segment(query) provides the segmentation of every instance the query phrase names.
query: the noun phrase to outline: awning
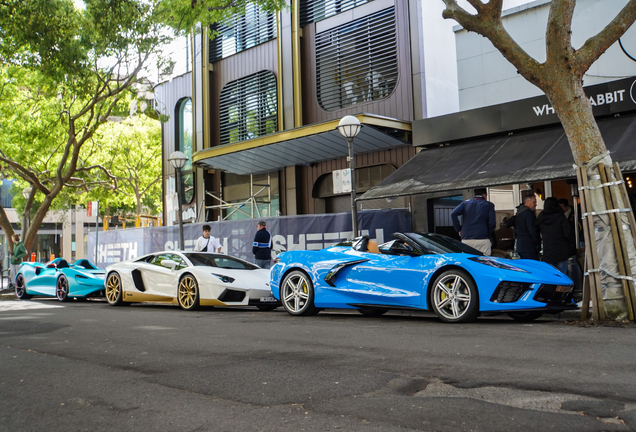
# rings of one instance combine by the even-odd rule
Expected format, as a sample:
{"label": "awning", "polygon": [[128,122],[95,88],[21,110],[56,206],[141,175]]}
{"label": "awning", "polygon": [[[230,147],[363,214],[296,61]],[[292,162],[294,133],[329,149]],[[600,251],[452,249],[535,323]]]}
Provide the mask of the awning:
{"label": "awning", "polygon": [[[200,167],[219,170],[243,175],[271,172],[286,167],[345,157],[348,153],[347,143],[337,130],[339,119],[276,133],[262,137],[237,143],[209,148],[193,154],[193,163]],[[411,123],[374,115],[362,114],[356,116],[363,126],[354,141],[353,147],[356,154],[367,153],[410,145]]]}
{"label": "awning", "polygon": [[[366,200],[503,185],[568,178],[575,177],[573,157],[563,128],[559,126],[535,131],[521,132],[509,135],[478,139],[464,143],[444,145],[423,150],[379,184],[362,195],[358,200]],[[631,114],[599,120],[598,124],[606,144],[613,160],[619,162],[623,170],[636,170],[636,115]]]}

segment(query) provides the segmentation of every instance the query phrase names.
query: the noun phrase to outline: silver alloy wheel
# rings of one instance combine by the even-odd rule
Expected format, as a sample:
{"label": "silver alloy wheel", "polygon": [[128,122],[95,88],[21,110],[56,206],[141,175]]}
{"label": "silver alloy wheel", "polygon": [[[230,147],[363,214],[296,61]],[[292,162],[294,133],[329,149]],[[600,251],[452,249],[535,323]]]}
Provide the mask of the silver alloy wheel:
{"label": "silver alloy wheel", "polygon": [[433,301],[438,312],[444,317],[450,320],[456,320],[462,317],[470,307],[472,299],[470,287],[464,278],[456,274],[450,274],[440,279],[435,286],[433,294]]}
{"label": "silver alloy wheel", "polygon": [[309,286],[307,278],[302,273],[298,272],[291,275],[285,279],[282,291],[282,299],[286,309],[291,312],[296,313],[300,313],[306,306],[309,300]]}

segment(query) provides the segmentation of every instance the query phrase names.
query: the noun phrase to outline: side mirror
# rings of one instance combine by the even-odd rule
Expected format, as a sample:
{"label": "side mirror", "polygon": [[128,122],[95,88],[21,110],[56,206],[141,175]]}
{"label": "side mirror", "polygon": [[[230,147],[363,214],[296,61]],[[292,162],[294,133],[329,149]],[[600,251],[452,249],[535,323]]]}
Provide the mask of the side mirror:
{"label": "side mirror", "polygon": [[52,268],[57,269],[57,264],[55,263],[51,263],[49,264],[45,267],[50,269]]}
{"label": "side mirror", "polygon": [[161,264],[163,267],[171,268],[169,269],[174,270],[178,265],[178,263],[176,261],[172,260],[163,260],[162,259]]}

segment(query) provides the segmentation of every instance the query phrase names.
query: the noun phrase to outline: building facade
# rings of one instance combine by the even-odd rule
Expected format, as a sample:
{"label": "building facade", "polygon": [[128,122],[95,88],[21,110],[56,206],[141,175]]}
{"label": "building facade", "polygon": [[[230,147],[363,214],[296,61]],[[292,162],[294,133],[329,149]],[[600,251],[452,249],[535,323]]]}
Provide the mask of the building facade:
{"label": "building facade", "polygon": [[[450,23],[443,20],[437,1],[397,0],[293,0],[291,9],[270,15],[250,6],[243,15],[194,37],[191,45],[192,71],[155,87],[155,106],[167,120],[163,125],[165,210],[164,219],[168,225],[177,223],[176,171],[168,162],[169,155],[176,150],[183,151],[190,160],[182,170],[182,211],[184,223],[288,215],[336,213],[350,210],[350,194],[338,189],[338,178],[348,166],[346,141],[335,128],[342,117],[354,114],[364,126],[354,141],[357,192],[361,194],[374,187],[414,156],[412,121],[427,117],[428,112],[444,114],[458,109],[456,78],[438,65],[448,62],[454,71],[454,60],[427,61],[425,45],[427,40],[432,52],[454,44]],[[358,204],[359,209],[408,208],[411,204],[410,196],[391,200],[373,200]],[[428,3],[436,5],[439,18],[435,25],[425,25],[427,19],[434,21],[422,11]],[[443,45],[438,35],[441,27],[448,31]],[[218,34],[211,42],[207,36],[211,30]]]}

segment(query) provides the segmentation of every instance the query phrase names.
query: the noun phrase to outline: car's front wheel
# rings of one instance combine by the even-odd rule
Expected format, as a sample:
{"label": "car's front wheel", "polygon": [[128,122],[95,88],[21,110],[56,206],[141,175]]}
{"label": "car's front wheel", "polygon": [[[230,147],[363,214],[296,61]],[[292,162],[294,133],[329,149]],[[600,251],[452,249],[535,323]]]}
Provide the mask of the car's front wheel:
{"label": "car's front wheel", "polygon": [[450,323],[460,323],[474,321],[477,317],[479,313],[479,303],[477,287],[470,276],[464,271],[458,269],[454,269],[442,273],[434,282],[431,293],[431,305],[433,310],[442,321]]}
{"label": "car's front wheel", "polygon": [[15,293],[17,298],[21,300],[27,300],[31,298],[31,296],[26,293],[26,289],[24,276],[22,274],[18,274],[16,278],[15,289]]}
{"label": "car's front wheel", "polygon": [[114,272],[108,275],[105,286],[105,293],[107,301],[110,305],[115,306],[127,305],[130,304],[123,301],[123,288],[120,275]]}
{"label": "car's front wheel", "polygon": [[292,315],[315,315],[320,311],[314,305],[314,292],[313,285],[309,277],[302,271],[297,270],[289,273],[284,279],[280,289],[280,295],[282,303],[286,311]]}
{"label": "car's front wheel", "polygon": [[197,280],[191,275],[186,275],[179,281],[178,292],[178,302],[181,308],[185,310],[196,310],[199,306],[199,299],[200,297]]}
{"label": "car's front wheel", "polygon": [[57,279],[56,290],[56,296],[59,301],[64,302],[69,301],[69,284],[66,276],[62,275]]}

